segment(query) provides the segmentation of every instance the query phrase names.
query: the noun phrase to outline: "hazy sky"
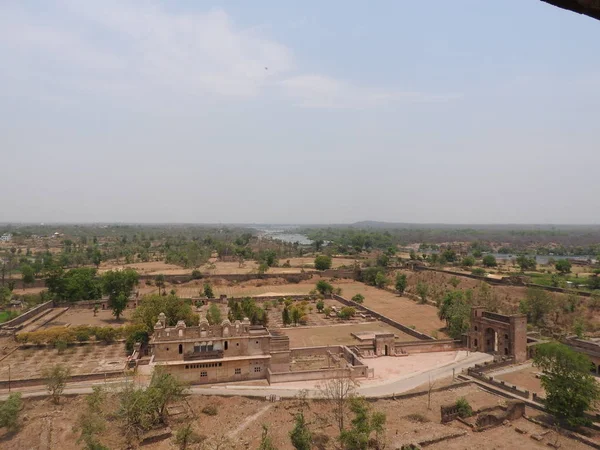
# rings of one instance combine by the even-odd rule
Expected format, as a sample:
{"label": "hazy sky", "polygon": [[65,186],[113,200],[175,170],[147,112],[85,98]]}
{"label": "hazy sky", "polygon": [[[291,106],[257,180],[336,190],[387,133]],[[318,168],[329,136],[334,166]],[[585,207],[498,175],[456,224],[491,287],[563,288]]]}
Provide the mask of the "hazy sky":
{"label": "hazy sky", "polygon": [[255,222],[302,223],[337,223],[364,220],[463,223],[600,223],[600,121],[600,22],[532,0],[330,1],[228,1],[0,0],[0,221]]}

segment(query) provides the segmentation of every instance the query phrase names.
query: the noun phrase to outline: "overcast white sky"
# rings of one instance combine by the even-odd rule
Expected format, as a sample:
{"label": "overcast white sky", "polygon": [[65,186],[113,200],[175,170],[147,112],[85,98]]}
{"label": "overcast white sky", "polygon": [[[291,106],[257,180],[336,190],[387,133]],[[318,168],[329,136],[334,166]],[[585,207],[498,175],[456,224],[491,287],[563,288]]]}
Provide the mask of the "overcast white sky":
{"label": "overcast white sky", "polygon": [[600,223],[598,119],[600,115],[600,35],[600,22],[549,6],[538,0],[464,1],[299,1],[149,1],[5,0],[0,3],[0,221],[341,223],[368,220],[407,222],[486,223]]}

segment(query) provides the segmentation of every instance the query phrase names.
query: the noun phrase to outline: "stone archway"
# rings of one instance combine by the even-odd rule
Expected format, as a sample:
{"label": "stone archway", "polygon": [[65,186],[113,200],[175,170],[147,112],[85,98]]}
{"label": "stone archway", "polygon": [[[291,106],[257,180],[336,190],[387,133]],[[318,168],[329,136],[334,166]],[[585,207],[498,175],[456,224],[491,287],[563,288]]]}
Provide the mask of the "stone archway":
{"label": "stone archway", "polygon": [[498,333],[493,328],[489,327],[485,330],[485,352],[497,353],[498,349]]}

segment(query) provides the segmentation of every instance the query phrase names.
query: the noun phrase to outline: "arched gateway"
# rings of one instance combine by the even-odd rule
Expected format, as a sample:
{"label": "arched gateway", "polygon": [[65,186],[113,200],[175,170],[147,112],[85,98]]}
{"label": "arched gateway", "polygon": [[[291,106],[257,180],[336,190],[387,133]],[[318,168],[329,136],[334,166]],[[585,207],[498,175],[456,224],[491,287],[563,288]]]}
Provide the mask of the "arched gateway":
{"label": "arched gateway", "polygon": [[481,307],[473,307],[471,311],[471,328],[468,334],[467,341],[468,348],[473,351],[485,352],[497,355],[513,357],[517,363],[527,360],[527,342],[526,329],[527,323],[525,315],[511,315],[509,316],[486,311]]}

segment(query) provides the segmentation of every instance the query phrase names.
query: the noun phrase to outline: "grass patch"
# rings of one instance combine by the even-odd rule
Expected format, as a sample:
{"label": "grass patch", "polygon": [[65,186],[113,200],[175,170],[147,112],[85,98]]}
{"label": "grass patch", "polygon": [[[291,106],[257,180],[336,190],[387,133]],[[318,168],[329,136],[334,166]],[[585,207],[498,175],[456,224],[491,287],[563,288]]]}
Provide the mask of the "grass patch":
{"label": "grass patch", "polygon": [[17,311],[14,311],[10,310],[8,311],[4,311],[0,312],[0,323],[4,323],[5,322],[13,319],[19,316],[21,314]]}

